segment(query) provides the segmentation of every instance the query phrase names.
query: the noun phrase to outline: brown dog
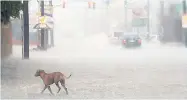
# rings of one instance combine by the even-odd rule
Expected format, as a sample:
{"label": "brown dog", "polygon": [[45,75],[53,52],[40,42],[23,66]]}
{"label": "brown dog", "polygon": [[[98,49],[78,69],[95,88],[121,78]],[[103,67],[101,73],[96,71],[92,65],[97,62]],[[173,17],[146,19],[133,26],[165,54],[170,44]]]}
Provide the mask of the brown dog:
{"label": "brown dog", "polygon": [[43,93],[47,87],[48,89],[52,95],[53,95],[53,94],[50,87],[51,84],[55,83],[58,88],[58,92],[56,93],[59,93],[61,89],[58,83],[60,82],[62,86],[65,90],[67,95],[68,95],[68,91],[66,87],[65,86],[65,79],[69,79],[71,76],[72,75],[71,73],[69,77],[67,77],[63,74],[60,72],[46,73],[44,72],[46,71],[40,69],[36,71],[35,76],[35,77],[40,76],[43,81],[45,86],[44,85],[44,89],[40,92]]}

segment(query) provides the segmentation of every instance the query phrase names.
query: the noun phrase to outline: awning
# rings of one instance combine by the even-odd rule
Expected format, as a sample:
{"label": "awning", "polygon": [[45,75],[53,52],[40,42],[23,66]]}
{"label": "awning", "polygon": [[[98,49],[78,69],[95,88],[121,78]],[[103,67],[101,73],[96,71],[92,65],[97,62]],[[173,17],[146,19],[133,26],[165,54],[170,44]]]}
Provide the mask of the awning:
{"label": "awning", "polygon": [[53,28],[46,24],[39,24],[41,23],[37,24],[32,28],[37,29],[51,29]]}

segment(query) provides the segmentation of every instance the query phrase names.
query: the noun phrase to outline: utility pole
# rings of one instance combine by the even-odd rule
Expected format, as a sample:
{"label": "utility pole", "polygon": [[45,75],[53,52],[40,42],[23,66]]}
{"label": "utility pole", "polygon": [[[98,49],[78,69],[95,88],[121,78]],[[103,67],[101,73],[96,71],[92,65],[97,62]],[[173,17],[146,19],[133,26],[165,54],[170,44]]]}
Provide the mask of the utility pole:
{"label": "utility pole", "polygon": [[[37,34],[38,39],[38,43],[37,48],[40,49],[41,47],[41,36],[40,31],[41,30],[37,29],[38,35]],[[39,0],[37,0],[38,4],[38,11],[40,14],[41,16],[41,4]],[[39,18],[38,16],[38,20],[41,20]],[[39,21],[38,22],[39,24]]]}
{"label": "utility pole", "polygon": [[182,4],[183,2],[183,14],[186,14],[187,10],[186,9],[186,0],[183,0]]}
{"label": "utility pole", "polygon": [[165,24],[163,24],[164,18],[164,0],[161,0],[160,3],[160,19],[159,32],[159,38],[161,42],[163,39],[164,29],[163,25]]}
{"label": "utility pole", "polygon": [[151,1],[147,0],[147,32],[148,32],[147,37],[149,40],[150,36],[150,2]]}
{"label": "utility pole", "polygon": [[125,23],[125,31],[127,31],[127,0],[125,0],[124,3],[125,15],[125,21],[124,19]]}
{"label": "utility pole", "polygon": [[[105,9],[106,13],[105,14],[106,18],[105,19],[105,25],[106,23],[105,31],[107,34],[107,36],[109,36],[110,30],[110,17],[108,17],[109,15],[109,2],[111,1],[108,0],[106,2],[105,0],[107,7]],[[101,20],[101,22],[102,22],[102,21]]]}
{"label": "utility pole", "polygon": [[[43,27],[41,30],[41,48],[42,50],[46,50],[47,49],[45,39],[45,29]],[[44,16],[44,0],[41,0],[41,16]]]}
{"label": "utility pole", "polygon": [[23,55],[23,59],[29,59],[29,15],[28,11],[29,13],[28,6],[28,2],[30,1],[23,1],[24,9],[23,13],[24,21],[24,36],[23,43],[24,41]]}
{"label": "utility pole", "polygon": [[[54,47],[54,35],[53,28],[49,31],[52,31],[50,32],[51,38],[51,46]],[[53,18],[53,7],[52,0],[50,0],[49,3],[52,8],[51,7],[52,11],[51,13],[52,15],[51,17]]]}
{"label": "utility pole", "polygon": [[160,4],[160,19],[162,26],[163,24],[164,12],[164,1],[161,1]]}
{"label": "utility pole", "polygon": [[[183,30],[185,38],[184,37],[185,41],[185,45],[187,48],[187,29],[185,27]],[[183,0],[182,4],[183,2],[183,15],[186,15],[187,10],[186,9],[186,0]]]}

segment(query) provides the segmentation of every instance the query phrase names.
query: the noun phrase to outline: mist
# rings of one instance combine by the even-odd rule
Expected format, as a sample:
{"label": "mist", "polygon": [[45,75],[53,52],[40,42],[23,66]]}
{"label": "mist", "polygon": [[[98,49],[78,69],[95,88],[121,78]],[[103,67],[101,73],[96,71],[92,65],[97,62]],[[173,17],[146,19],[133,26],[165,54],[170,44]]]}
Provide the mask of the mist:
{"label": "mist", "polygon": [[[165,98],[169,99],[178,98],[186,98],[187,94],[186,90],[187,82],[186,74],[187,70],[186,66],[187,64],[187,50],[182,41],[174,41],[172,37],[176,38],[176,35],[168,36],[167,40],[172,42],[162,42],[158,37],[162,34],[158,27],[161,27],[159,14],[160,14],[160,1],[150,1],[150,33],[152,37],[150,40],[146,40],[147,30],[147,25],[140,28],[132,27],[131,24],[133,17],[132,8],[144,8],[148,0],[133,0],[133,2],[129,4],[129,8],[127,11],[127,27],[125,27],[125,18],[124,1],[118,0],[112,0],[108,8],[103,1],[96,0],[96,9],[88,8],[88,3],[84,1],[68,0],[65,8],[62,8],[61,1],[54,0],[53,18],[54,22],[54,42],[55,46],[44,51],[35,51],[36,45],[30,45],[30,60],[22,60],[22,45],[13,45],[13,53],[11,59],[3,61],[2,70],[2,98],[41,98],[45,99],[50,98],[55,99],[59,98],[72,99],[98,99],[96,98],[105,99],[123,98],[140,99],[146,99],[153,98],[158,99]],[[66,85],[69,91],[69,95],[65,94],[64,89],[57,95],[57,87],[52,84],[52,90],[55,94],[53,97],[46,88],[44,94],[40,94],[41,91],[44,85],[39,77],[33,77],[37,69],[43,69],[46,73],[61,72],[68,76],[71,73],[73,73],[71,78],[66,81]],[[114,32],[126,32],[125,29],[129,29],[131,31],[139,33],[141,37],[141,46],[137,48],[127,48],[123,46],[122,42],[119,38],[114,36]]]}

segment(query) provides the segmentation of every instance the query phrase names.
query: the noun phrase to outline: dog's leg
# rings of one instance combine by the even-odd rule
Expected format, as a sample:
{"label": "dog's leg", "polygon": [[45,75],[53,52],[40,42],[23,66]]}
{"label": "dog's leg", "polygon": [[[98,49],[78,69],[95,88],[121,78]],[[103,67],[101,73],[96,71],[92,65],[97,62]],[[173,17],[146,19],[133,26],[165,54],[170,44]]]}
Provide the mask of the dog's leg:
{"label": "dog's leg", "polygon": [[56,93],[59,93],[61,89],[58,83],[55,83],[58,88],[58,92]]}
{"label": "dog's leg", "polygon": [[65,81],[63,80],[60,81],[60,82],[62,86],[66,92],[67,96],[68,95],[68,91],[65,85]]}
{"label": "dog's leg", "polygon": [[49,85],[48,88],[48,89],[53,96],[55,94],[53,94],[51,89]]}
{"label": "dog's leg", "polygon": [[41,92],[42,95],[43,93],[47,87],[46,84],[45,86]]}
{"label": "dog's leg", "polygon": [[62,84],[62,85],[65,90],[67,95],[68,95],[68,91],[66,87],[65,88],[65,84]]}

